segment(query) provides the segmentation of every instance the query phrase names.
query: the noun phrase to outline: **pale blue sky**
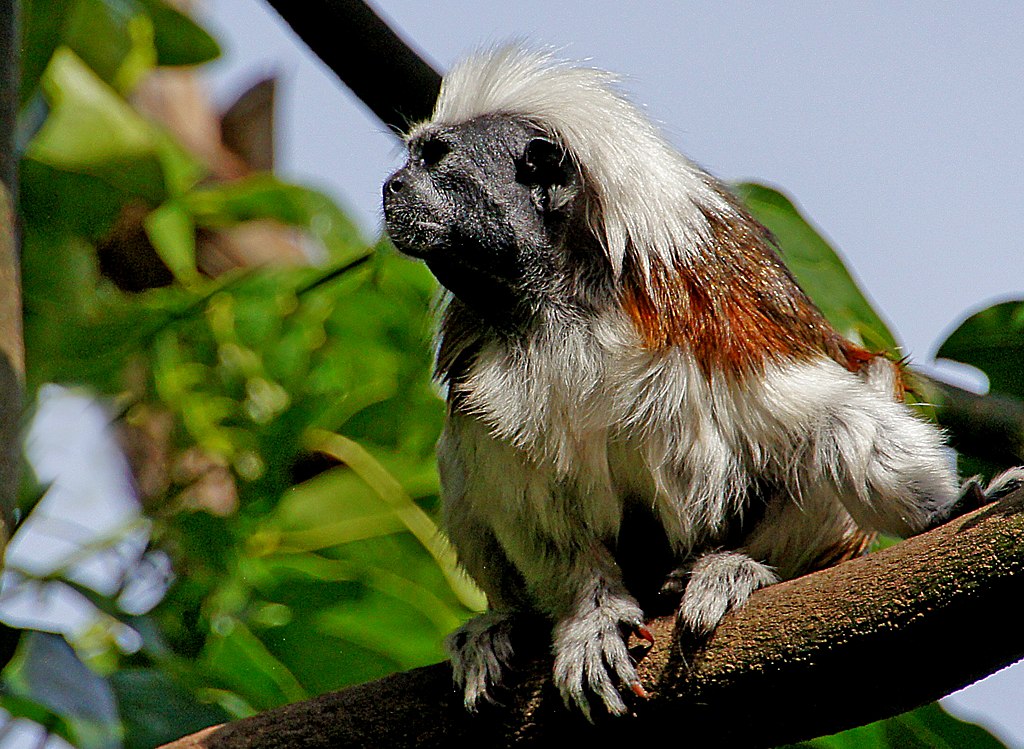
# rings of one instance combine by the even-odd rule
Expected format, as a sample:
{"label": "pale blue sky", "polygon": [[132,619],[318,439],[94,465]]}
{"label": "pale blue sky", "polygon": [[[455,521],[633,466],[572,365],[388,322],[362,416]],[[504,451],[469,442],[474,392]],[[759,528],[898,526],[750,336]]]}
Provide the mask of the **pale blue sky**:
{"label": "pale blue sky", "polygon": [[[441,69],[477,46],[516,37],[562,49],[564,56],[586,59],[625,76],[625,88],[662,124],[671,141],[696,161],[726,180],[754,179],[782,187],[835,244],[917,363],[926,363],[948,329],[969,312],[997,299],[1024,297],[1024,2],[859,2],[855,4],[796,2],[592,2],[445,0],[378,0],[375,5]],[[279,160],[283,174],[324,189],[348,207],[369,236],[378,232],[380,184],[401,159],[396,143],[323,67],[309,56],[260,0],[204,0],[203,18],[225,46],[225,59],[211,66],[214,88],[222,99],[263,73],[279,73]],[[968,691],[956,703],[958,711],[976,711],[1006,740],[1024,747],[1024,667],[1017,666]],[[961,648],[972,634],[959,632],[949,635]],[[347,30],[338,29],[337,44],[345,45]]]}

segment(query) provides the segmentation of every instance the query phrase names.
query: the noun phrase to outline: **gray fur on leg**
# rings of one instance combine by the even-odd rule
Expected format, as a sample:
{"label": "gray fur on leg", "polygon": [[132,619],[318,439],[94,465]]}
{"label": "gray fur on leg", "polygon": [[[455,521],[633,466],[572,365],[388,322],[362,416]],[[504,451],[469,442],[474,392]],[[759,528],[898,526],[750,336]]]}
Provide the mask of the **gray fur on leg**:
{"label": "gray fur on leg", "polygon": [[476,711],[481,701],[495,702],[491,689],[501,683],[502,674],[513,654],[510,638],[512,619],[508,612],[491,610],[468,621],[449,635],[445,642],[452,664],[455,681],[464,689],[464,705],[471,711]]}
{"label": "gray fur on leg", "polygon": [[632,597],[612,590],[599,580],[594,588],[581,597],[580,602],[573,614],[559,621],[554,628],[553,643],[555,656],[554,680],[567,706],[577,706],[590,721],[591,717],[588,691],[599,697],[611,715],[623,715],[627,710],[612,675],[623,685],[630,686],[640,683],[626,643],[628,632],[635,631],[644,624],[643,613]]}
{"label": "gray fur on leg", "polygon": [[728,611],[743,604],[755,590],[777,582],[779,578],[771,568],[739,552],[714,552],[702,556],[691,568],[688,581],[677,614],[677,625],[701,637],[709,635]]}

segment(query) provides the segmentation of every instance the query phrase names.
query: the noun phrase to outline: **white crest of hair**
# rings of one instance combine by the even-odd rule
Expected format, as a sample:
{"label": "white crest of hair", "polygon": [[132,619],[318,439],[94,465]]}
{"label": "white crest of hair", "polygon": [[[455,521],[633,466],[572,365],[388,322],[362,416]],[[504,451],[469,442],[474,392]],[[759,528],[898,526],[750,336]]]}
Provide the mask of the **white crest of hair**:
{"label": "white crest of hair", "polygon": [[602,242],[617,276],[621,271],[628,253],[646,278],[652,258],[670,267],[712,240],[705,211],[729,217],[737,212],[714,179],[671,146],[647,117],[615,88],[618,78],[611,73],[558,60],[548,51],[531,50],[515,44],[481,52],[460,62],[445,76],[432,120],[413,129],[410,138],[433,124],[453,125],[487,115],[509,115],[521,117],[555,138],[581,167],[588,197],[588,219],[595,236]]}

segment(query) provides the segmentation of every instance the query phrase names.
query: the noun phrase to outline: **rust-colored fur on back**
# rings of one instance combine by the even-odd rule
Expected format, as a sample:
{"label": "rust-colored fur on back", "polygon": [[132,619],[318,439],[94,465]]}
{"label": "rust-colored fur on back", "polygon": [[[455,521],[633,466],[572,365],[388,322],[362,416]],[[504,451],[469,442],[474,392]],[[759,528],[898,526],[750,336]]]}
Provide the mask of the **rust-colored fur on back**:
{"label": "rust-colored fur on back", "polygon": [[762,371],[766,361],[809,360],[824,354],[855,372],[876,355],[841,337],[799,287],[774,250],[770,233],[747,214],[731,220],[706,212],[715,257],[705,257],[705,251],[692,252],[672,268],[653,260],[646,277],[631,267],[626,268],[622,303],[647,348],[656,349],[679,345],[691,351],[706,374],[718,370],[737,376]]}

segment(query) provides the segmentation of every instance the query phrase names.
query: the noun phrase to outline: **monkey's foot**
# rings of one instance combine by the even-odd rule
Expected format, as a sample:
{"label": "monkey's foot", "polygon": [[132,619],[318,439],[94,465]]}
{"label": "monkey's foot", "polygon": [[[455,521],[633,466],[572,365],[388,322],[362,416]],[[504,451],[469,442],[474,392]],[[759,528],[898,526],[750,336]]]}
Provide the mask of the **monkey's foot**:
{"label": "monkey's foot", "polygon": [[558,622],[553,631],[553,644],[555,656],[554,681],[568,707],[576,706],[591,721],[591,707],[587,696],[591,693],[599,697],[611,715],[623,715],[628,711],[618,689],[619,684],[629,687],[637,696],[646,697],[646,692],[640,682],[625,640],[630,633],[636,633],[645,639],[653,639],[644,624],[643,612],[632,598],[605,594],[595,599],[594,605]]}
{"label": "monkey's foot", "polygon": [[685,574],[689,575],[677,613],[677,627],[702,639],[711,634],[728,611],[742,605],[755,590],[777,582],[779,578],[771,568],[739,552],[714,552],[702,556],[691,568],[673,573],[667,585],[677,581]]}
{"label": "monkey's foot", "polygon": [[996,501],[1024,486],[1024,466],[1018,466],[1009,469],[994,477],[989,483],[985,490],[985,496],[989,502]]}
{"label": "monkey's foot", "polygon": [[493,688],[501,683],[502,673],[507,666],[513,654],[510,637],[512,628],[512,616],[509,612],[489,611],[470,620],[450,634],[444,643],[451,659],[455,681],[464,689],[464,704],[468,710],[475,712],[482,700],[494,703]]}

